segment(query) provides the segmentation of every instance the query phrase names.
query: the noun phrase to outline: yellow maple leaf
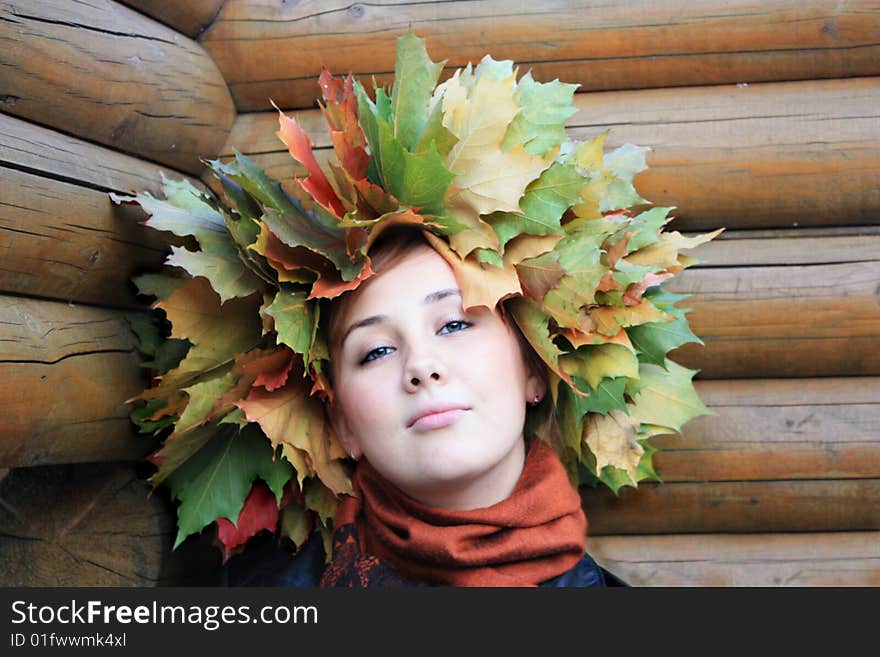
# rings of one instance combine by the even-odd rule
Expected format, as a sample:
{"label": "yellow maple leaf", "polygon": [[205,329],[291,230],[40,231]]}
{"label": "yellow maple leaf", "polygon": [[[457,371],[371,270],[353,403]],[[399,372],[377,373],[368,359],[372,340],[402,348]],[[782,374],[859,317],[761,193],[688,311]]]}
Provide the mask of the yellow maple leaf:
{"label": "yellow maple leaf", "polygon": [[480,74],[479,66],[473,75],[466,68],[463,82],[460,70],[442,85],[443,124],[458,140],[445,159],[446,168],[457,174],[447,190],[445,204],[451,213],[466,229],[449,237],[454,250],[464,257],[477,247],[498,249],[497,238],[479,216],[498,211],[518,212],[520,199],[529,183],[540,175],[553,161],[527,153],[521,144],[502,151],[502,144],[508,126],[521,109],[514,97],[516,90],[515,73],[503,79],[496,79]]}
{"label": "yellow maple leaf", "polygon": [[596,458],[596,472],[600,474],[604,467],[611,465],[627,472],[634,484],[637,480],[636,470],[645,449],[636,441],[636,432],[640,423],[638,419],[618,410],[611,410],[605,415],[592,412],[585,417],[582,438]]}

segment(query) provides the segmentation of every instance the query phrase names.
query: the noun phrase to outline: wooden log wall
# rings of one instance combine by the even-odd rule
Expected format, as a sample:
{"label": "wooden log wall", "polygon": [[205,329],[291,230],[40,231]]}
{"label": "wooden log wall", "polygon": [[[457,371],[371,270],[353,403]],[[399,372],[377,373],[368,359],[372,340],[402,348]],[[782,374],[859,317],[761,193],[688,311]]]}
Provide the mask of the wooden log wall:
{"label": "wooden log wall", "polygon": [[[0,500],[0,585],[185,583],[185,554],[167,558],[172,508],[156,494],[148,500],[133,464],[152,447],[133,432],[122,400],[144,383],[124,313],[144,310],[127,280],[135,272],[161,264],[165,247],[140,226],[132,209],[111,205],[106,193],[156,189],[160,176],[204,175],[199,158],[241,150],[289,185],[300,172],[278,140],[270,99],[299,119],[325,159],[330,149],[315,101],[321,67],[387,83],[394,68],[394,38],[410,27],[426,40],[432,58],[448,60],[444,74],[486,54],[513,59],[539,79],[580,83],[569,133],[581,138],[607,131],[609,147],[629,142],[652,148],[636,186],[653,203],[676,206],[673,228],[684,231],[728,230],[695,253],[703,262],[673,282],[675,291],[689,293],[690,322],[706,346],[689,345],[672,354],[677,361],[699,371],[696,389],[717,415],[688,423],[682,437],[658,436],[655,464],[664,483],[623,490],[618,498],[603,490],[583,490],[592,553],[610,569],[637,585],[880,585],[880,270],[880,6],[870,0],[734,1],[539,2],[526,7],[493,0],[410,3],[386,0],[371,4],[201,0],[190,3],[95,0],[89,6],[52,0],[0,0],[0,253],[0,413],[7,420],[0,432]],[[113,532],[121,512],[134,514],[126,523],[154,541],[141,550]],[[29,492],[39,487],[61,509],[54,515],[35,505]],[[183,544],[203,559],[208,534]]]}
{"label": "wooden log wall", "polygon": [[[37,2],[0,1],[0,235],[0,443],[0,585],[150,585],[197,581],[193,561],[183,553],[172,553],[174,509],[163,495],[150,496],[136,464],[157,445],[134,432],[124,400],[147,384],[125,313],[146,310],[129,279],[133,274],[160,266],[168,252],[165,243],[138,222],[146,218],[132,207],[114,205],[107,194],[161,189],[161,176],[179,178],[201,173],[200,157],[215,154],[225,141],[236,113],[223,78],[205,50],[195,40],[114,1],[97,0],[88,4],[41,0]],[[195,561],[205,563],[204,550]]]}

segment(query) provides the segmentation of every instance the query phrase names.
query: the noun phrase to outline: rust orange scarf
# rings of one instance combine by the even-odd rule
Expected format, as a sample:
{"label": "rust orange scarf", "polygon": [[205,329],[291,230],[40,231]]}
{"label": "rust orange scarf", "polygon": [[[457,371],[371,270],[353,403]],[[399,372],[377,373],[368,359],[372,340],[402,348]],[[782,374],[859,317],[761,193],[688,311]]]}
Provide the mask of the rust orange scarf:
{"label": "rust orange scarf", "polygon": [[386,480],[365,460],[358,464],[353,481],[356,497],[345,497],[335,519],[334,557],[321,582],[321,586],[358,586],[406,584],[407,580],[438,585],[471,586],[535,586],[568,570],[584,555],[587,522],[578,497],[554,451],[543,441],[535,439],[530,446],[523,471],[513,492],[507,499],[487,508],[463,511],[432,508],[412,499]]}

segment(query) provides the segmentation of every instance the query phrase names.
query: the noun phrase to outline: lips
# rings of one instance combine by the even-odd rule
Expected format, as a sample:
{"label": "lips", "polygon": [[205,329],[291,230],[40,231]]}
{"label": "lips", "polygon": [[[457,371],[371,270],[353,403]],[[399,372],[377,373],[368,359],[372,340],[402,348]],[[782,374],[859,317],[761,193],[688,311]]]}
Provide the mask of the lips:
{"label": "lips", "polygon": [[424,430],[438,428],[454,423],[457,419],[467,411],[469,407],[459,404],[439,404],[421,409],[414,414],[407,422],[407,428],[423,429]]}

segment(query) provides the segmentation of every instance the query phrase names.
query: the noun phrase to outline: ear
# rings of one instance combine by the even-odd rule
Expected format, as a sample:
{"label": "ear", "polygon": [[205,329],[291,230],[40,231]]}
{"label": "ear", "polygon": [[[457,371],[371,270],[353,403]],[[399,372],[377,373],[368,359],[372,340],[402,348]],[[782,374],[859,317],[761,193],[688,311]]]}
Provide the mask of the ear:
{"label": "ear", "polygon": [[526,392],[526,402],[529,403],[533,402],[536,398],[543,399],[547,392],[547,383],[543,377],[532,374],[527,379],[525,388]]}
{"label": "ear", "polygon": [[350,456],[357,460],[362,456],[362,450],[344,414],[339,408],[337,403],[332,402],[327,405],[327,415],[331,425],[336,435],[343,447]]}

